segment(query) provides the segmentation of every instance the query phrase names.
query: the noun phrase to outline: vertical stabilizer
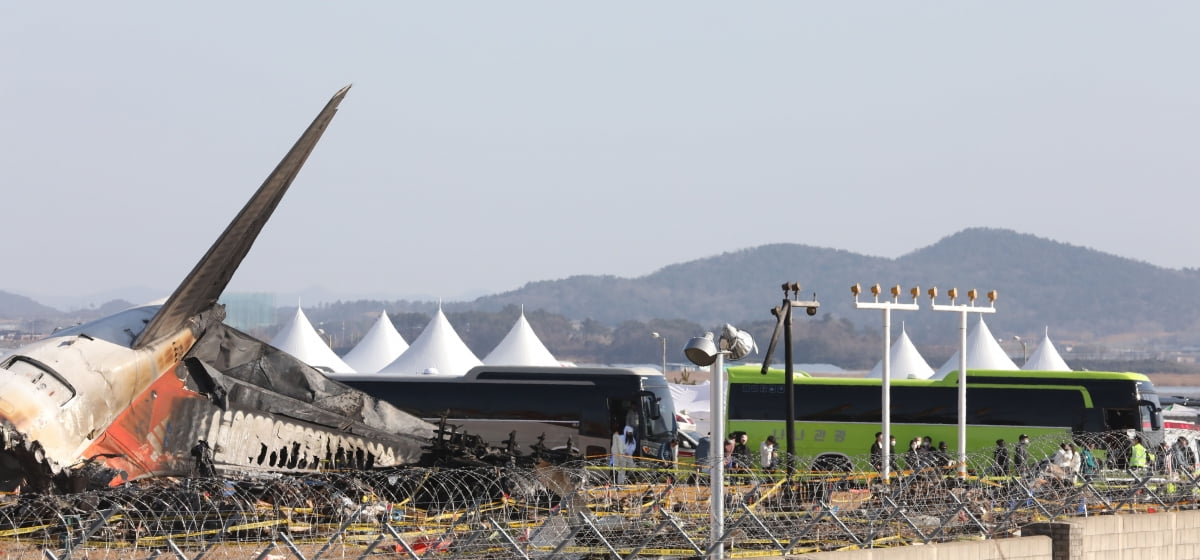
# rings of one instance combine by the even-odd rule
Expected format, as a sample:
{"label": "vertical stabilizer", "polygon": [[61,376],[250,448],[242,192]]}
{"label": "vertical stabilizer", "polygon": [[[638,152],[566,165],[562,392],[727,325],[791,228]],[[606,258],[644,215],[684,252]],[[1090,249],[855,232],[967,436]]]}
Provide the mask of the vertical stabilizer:
{"label": "vertical stabilizer", "polygon": [[346,86],[335,94],[235,218],[169,298],[134,342],[133,348],[141,348],[184,327],[189,319],[214,305],[218,299],[335,114],[338,106],[350,88]]}

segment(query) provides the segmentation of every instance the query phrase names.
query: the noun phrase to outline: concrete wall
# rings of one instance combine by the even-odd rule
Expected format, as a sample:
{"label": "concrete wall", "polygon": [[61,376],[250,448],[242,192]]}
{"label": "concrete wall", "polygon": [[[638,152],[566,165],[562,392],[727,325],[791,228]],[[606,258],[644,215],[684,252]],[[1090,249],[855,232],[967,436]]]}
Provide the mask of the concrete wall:
{"label": "concrete wall", "polygon": [[1183,512],[1107,515],[1071,519],[1057,522],[1037,523],[1022,528],[1023,537],[1000,539],[957,542],[835,552],[826,552],[789,556],[788,559],[821,560],[1117,560],[1187,560],[1200,559],[1200,510]]}
{"label": "concrete wall", "polygon": [[1072,526],[1072,532],[1080,534],[1081,549],[1071,548],[1069,556],[1061,557],[1065,560],[1187,560],[1200,558],[1200,511],[1184,511],[1178,512],[1125,515],[1112,515],[1073,519],[1063,522]]}
{"label": "concrete wall", "polygon": [[1047,560],[1051,559],[1052,539],[1046,536],[1027,537],[943,543],[836,552],[822,552],[787,557],[791,559],[818,560]]}

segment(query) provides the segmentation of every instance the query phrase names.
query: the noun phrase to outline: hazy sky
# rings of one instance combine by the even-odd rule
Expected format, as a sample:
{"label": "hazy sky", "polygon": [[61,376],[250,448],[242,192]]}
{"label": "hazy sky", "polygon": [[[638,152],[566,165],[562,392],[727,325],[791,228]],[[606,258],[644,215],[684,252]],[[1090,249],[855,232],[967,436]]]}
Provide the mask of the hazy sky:
{"label": "hazy sky", "polygon": [[288,292],[320,285],[341,294],[461,298],[579,274],[644,275],[669,264],[767,243],[794,242],[896,258],[970,226],[1003,227],[1173,268],[1200,266],[1197,252],[1200,107],[1200,3],[1062,2],[424,2],[286,2],[155,2],[9,2],[0,7],[0,203],[4,208],[1,290],[25,294],[86,293],[133,285],[173,290],[336,89],[354,83],[338,115],[230,286],[230,290]]}

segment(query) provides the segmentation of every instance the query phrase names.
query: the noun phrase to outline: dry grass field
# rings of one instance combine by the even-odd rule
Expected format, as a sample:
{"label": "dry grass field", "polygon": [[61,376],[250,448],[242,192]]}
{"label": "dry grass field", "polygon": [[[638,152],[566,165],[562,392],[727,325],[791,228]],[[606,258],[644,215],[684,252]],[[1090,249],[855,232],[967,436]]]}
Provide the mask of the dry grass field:
{"label": "dry grass field", "polygon": [[1176,373],[1158,373],[1154,374],[1147,374],[1156,386],[1200,386],[1200,374]]}

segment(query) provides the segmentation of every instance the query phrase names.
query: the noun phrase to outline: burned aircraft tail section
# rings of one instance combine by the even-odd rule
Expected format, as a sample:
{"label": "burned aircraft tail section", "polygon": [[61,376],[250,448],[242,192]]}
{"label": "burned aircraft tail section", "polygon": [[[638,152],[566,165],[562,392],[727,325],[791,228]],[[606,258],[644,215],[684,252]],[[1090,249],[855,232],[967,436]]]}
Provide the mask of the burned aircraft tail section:
{"label": "burned aircraft tail section", "polygon": [[420,463],[435,427],[370,396],[324,377],[319,371],[289,355],[217,321],[209,325],[171,375],[165,375],[119,417],[86,454],[90,457],[105,457],[111,484],[146,476],[183,476],[211,472],[242,473],[265,471],[299,472],[343,468],[378,468]]}
{"label": "burned aircraft tail section", "polygon": [[133,343],[133,349],[139,349],[186,326],[192,317],[215,304],[223,291],[329,124],[350,87],[346,86],[334,95],[239,213],[179,286]]}
{"label": "burned aircraft tail section", "polygon": [[69,490],[149,476],[199,474],[222,471],[300,471],[342,467],[388,467],[422,462],[434,427],[372,397],[325,378],[320,372],[285,353],[222,324],[224,311],[218,299],[335,114],[349,87],[335,94],[208,251],[161,307],[143,306],[61,331],[21,348],[0,363],[0,489]]}

